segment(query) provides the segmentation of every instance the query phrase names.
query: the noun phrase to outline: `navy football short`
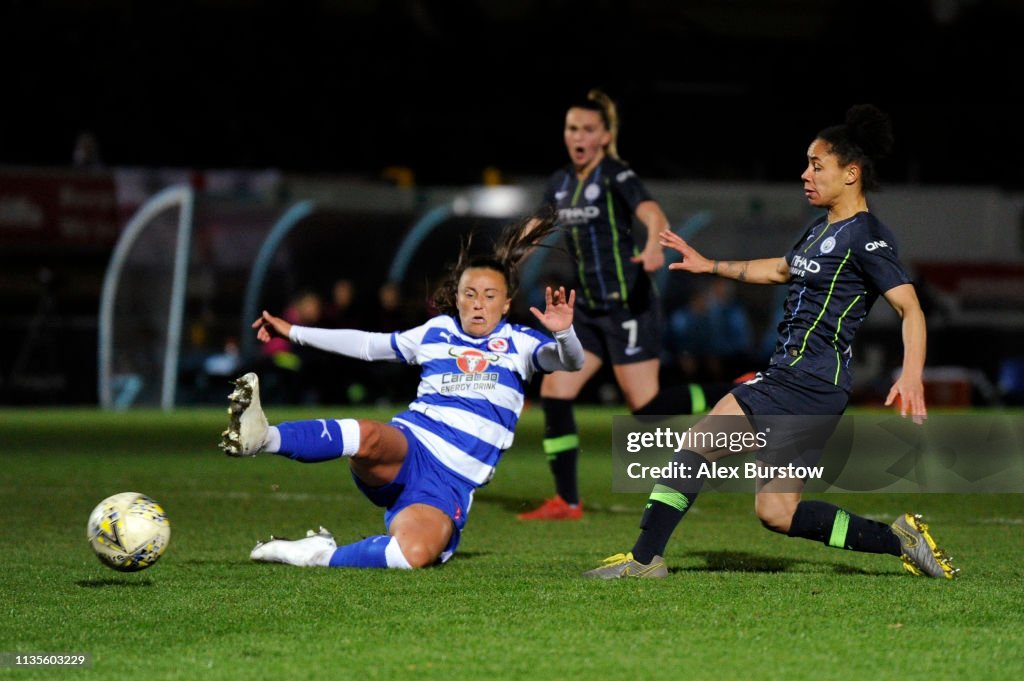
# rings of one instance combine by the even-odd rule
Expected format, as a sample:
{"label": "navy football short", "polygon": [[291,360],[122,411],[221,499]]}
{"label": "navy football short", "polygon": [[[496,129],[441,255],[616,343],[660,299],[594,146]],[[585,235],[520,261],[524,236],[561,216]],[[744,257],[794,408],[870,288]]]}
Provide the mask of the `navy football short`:
{"label": "navy football short", "polygon": [[757,374],[753,379],[734,388],[731,392],[757,432],[769,431],[768,446],[758,452],[756,459],[772,465],[812,465],[820,459],[825,444],[836,428],[849,400],[849,395],[841,388],[798,370],[779,367],[773,367]]}
{"label": "navy football short", "polygon": [[386,509],[384,518],[386,527],[390,527],[391,521],[402,510],[413,504],[424,504],[442,510],[453,522],[453,531],[451,539],[440,557],[441,562],[446,562],[456,550],[461,538],[461,532],[465,525],[475,489],[474,485],[451,472],[442,464],[402,425],[392,422],[391,426],[397,428],[405,435],[408,445],[406,457],[395,479],[390,483],[377,487],[368,486],[353,473],[353,478],[357,486],[372,503]]}
{"label": "navy football short", "polygon": [[652,305],[642,312],[634,313],[627,309],[620,309],[607,312],[595,312],[586,310],[585,306],[578,306],[574,313],[573,326],[584,349],[596,355],[606,362],[616,365],[630,364],[660,358],[664,333],[664,323],[659,305]]}

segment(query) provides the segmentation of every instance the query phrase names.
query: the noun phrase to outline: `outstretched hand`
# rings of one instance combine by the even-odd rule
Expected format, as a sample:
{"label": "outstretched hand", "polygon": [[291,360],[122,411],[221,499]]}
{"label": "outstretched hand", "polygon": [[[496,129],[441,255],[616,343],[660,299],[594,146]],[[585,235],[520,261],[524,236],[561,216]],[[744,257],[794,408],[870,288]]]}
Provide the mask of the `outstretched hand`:
{"label": "outstretched hand", "polygon": [[670,270],[680,270],[695,273],[711,272],[713,263],[698,252],[681,237],[670,230],[664,230],[658,235],[661,246],[675,250],[682,256],[681,261],[668,264]]}
{"label": "outstretched hand", "polygon": [[575,291],[571,289],[567,297],[564,286],[554,290],[549,285],[545,291],[545,309],[542,313],[537,307],[531,307],[530,310],[546,329],[553,333],[566,330],[572,325],[575,299]]}
{"label": "outstretched hand", "polygon": [[901,417],[905,417],[909,414],[915,424],[921,424],[927,417],[923,384],[920,380],[905,379],[902,375],[891,388],[884,403],[885,406],[898,405]]}
{"label": "outstretched hand", "polygon": [[293,324],[283,319],[272,315],[264,309],[260,318],[259,318],[252,323],[251,327],[257,330],[257,339],[263,343],[267,343],[276,335],[288,338]]}

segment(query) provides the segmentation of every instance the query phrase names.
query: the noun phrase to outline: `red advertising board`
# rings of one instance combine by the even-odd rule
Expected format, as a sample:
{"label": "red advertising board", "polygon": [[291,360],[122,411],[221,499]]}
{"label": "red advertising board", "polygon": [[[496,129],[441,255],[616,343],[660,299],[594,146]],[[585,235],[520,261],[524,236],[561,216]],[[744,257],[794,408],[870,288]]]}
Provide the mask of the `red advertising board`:
{"label": "red advertising board", "polygon": [[0,244],[104,247],[112,245],[118,236],[120,223],[113,174],[104,172],[75,172],[55,173],[51,168],[44,172],[35,172],[29,169],[0,169]]}

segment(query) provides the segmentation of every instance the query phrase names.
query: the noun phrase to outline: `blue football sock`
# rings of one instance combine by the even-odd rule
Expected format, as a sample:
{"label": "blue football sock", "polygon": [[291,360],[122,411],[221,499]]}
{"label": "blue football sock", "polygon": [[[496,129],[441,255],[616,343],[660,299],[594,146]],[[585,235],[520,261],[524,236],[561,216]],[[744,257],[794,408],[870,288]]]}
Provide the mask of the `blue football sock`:
{"label": "blue football sock", "polygon": [[320,462],[338,458],[346,454],[340,421],[332,419],[319,419],[317,420],[285,422],[278,425],[281,441],[278,453],[297,461],[308,463]]}
{"label": "blue football sock", "polygon": [[375,535],[354,543],[342,546],[337,548],[330,559],[329,566],[334,567],[383,568],[388,568],[386,553],[387,547],[392,538],[386,535]]}

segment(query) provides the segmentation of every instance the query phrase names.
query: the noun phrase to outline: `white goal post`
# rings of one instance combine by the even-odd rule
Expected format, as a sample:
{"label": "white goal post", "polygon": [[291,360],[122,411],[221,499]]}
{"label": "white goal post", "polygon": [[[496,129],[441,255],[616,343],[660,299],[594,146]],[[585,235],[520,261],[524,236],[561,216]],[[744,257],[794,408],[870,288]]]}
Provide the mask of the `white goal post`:
{"label": "white goal post", "polygon": [[164,212],[174,208],[178,209],[177,231],[173,253],[162,254],[172,258],[173,271],[169,302],[159,301],[159,305],[167,304],[167,312],[159,396],[160,407],[165,410],[173,410],[175,403],[179,353],[184,310],[195,197],[192,189],[184,184],[164,189],[149,200],[139,209],[123,230],[116,244],[104,277],[99,311],[98,366],[98,389],[100,406],[104,409],[124,409],[132,405],[141,387],[143,378],[116,365],[114,353],[114,314],[121,277],[131,250],[142,233]]}

